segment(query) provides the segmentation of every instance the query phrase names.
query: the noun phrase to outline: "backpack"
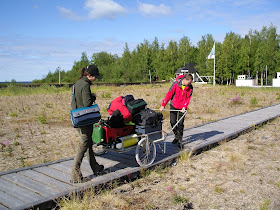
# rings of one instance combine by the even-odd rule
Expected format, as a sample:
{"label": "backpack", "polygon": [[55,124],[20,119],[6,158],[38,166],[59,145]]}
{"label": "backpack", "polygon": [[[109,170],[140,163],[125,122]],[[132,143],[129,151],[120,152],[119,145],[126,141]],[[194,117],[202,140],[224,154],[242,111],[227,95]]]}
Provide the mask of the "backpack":
{"label": "backpack", "polygon": [[123,97],[123,102],[126,107],[128,103],[129,102],[134,100],[134,99],[133,95],[127,95]]}
{"label": "backpack", "polygon": [[145,108],[147,104],[143,99],[139,99],[135,100],[132,100],[127,102],[127,106],[126,104],[128,110],[131,114],[133,116],[138,113],[142,110],[145,109]]}
{"label": "backpack", "polygon": [[148,108],[142,110],[137,114],[133,117],[132,122],[133,122],[137,125],[143,125],[143,126],[147,125],[151,125],[155,127],[157,124],[163,120],[163,116],[162,113],[159,113],[152,110]]}
{"label": "backpack", "polygon": [[110,117],[109,116],[107,120],[103,120],[102,123],[103,126],[107,126],[113,128],[120,128],[125,126],[124,122],[123,117],[120,111],[118,109],[113,112],[113,113]]}

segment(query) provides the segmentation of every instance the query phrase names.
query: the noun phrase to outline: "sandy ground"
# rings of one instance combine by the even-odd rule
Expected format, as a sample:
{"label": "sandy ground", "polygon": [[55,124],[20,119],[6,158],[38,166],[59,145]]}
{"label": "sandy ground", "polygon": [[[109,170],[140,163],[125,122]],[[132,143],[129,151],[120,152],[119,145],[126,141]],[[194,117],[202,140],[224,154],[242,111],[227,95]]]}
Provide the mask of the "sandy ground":
{"label": "sandy ground", "polygon": [[[106,209],[186,209],[191,207],[195,209],[280,209],[280,165],[279,120],[277,119],[264,127],[196,156],[181,158],[174,167],[156,170],[142,179],[122,186],[101,196],[105,197],[90,197],[89,203],[95,201],[94,206]],[[45,94],[32,94],[12,96],[0,95],[0,171],[4,171],[22,167],[74,156],[78,138],[77,134],[69,119],[70,91],[66,92]],[[223,118],[274,104],[279,103],[280,89],[264,88],[240,88],[224,86],[202,86],[196,85],[185,122],[185,127],[191,127],[195,125]],[[97,102],[101,109],[102,117],[107,118],[106,108],[113,99],[120,95],[133,94],[135,98],[142,98],[146,100],[149,108],[159,108],[170,84],[152,86],[148,85],[138,86],[104,87],[93,86],[92,90],[97,94]],[[169,112],[164,112],[165,119],[163,125],[164,130],[169,130]],[[84,203],[78,203],[69,208],[79,204],[82,210]]]}

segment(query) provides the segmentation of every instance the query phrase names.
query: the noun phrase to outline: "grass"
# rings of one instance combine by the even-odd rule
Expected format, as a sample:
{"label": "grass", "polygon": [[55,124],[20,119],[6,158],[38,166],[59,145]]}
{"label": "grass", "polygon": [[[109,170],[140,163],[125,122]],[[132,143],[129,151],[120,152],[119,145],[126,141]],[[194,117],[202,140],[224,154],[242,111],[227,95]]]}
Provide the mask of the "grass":
{"label": "grass", "polygon": [[175,194],[173,197],[173,203],[175,204],[179,204],[188,203],[189,201],[189,199],[187,198],[185,198],[182,196]]}
{"label": "grass", "polygon": [[11,84],[6,88],[2,88],[0,92],[0,96],[10,96],[21,95],[40,94],[48,94],[53,93],[68,92],[70,88],[66,87],[62,87],[58,88],[54,86],[44,85],[43,85],[39,87],[22,87],[12,84]]}
{"label": "grass", "polygon": [[219,186],[215,186],[214,188],[214,192],[219,193],[219,194],[225,192],[225,189]]}
{"label": "grass", "polygon": [[184,151],[183,150],[179,156],[179,161],[185,161],[189,159],[191,157],[192,153],[185,150]]}
{"label": "grass", "polygon": [[[261,144],[256,144],[252,139],[260,134],[249,136],[250,142],[244,141],[248,154],[240,153],[226,143],[228,150],[221,150],[215,154],[220,158],[215,160],[215,156],[207,159],[200,165],[197,164],[201,156],[191,156],[186,151],[181,154],[176,166],[170,167],[157,167],[155,171],[147,170],[141,171],[142,178],[123,186],[124,189],[128,188],[127,193],[116,193],[113,189],[98,195],[89,193],[88,199],[73,198],[64,202],[63,209],[142,209],[156,208],[163,209],[167,206],[171,209],[182,209],[188,198],[195,202],[194,207],[200,209],[199,203],[205,203],[204,210],[219,203],[217,197],[223,197],[230,189],[226,184],[222,185],[220,180],[227,180],[227,184],[238,183],[238,187],[233,185],[233,189],[237,188],[236,192],[242,191],[243,196],[249,195],[246,187],[240,189],[242,180],[234,181],[236,177],[243,177],[247,175],[254,178],[263,173],[256,169],[238,170],[247,166],[253,166],[257,164],[244,164],[245,160],[256,160],[257,154],[264,160],[266,154],[274,148],[274,160],[278,158],[277,153],[278,147],[271,145],[260,153]],[[0,156],[1,154],[0,165],[2,171],[74,156],[79,139],[76,130],[72,128],[69,117],[71,89],[67,88],[42,87],[38,88],[0,89],[0,126]],[[239,88],[228,86],[194,85],[194,94],[188,108],[192,111],[187,114],[185,121],[185,128],[194,126],[206,122],[210,119],[214,121],[219,119],[238,114],[273,104],[279,103],[279,89],[254,88]],[[100,107],[103,119],[108,116],[106,109],[109,103],[115,98],[121,95],[133,94],[136,99],[143,98],[148,104],[148,108],[159,108],[162,100],[169,88],[170,84],[113,87],[103,86],[92,86],[92,90],[97,96],[97,103]],[[164,116],[163,128],[166,132],[170,130],[169,119],[169,112],[163,112]],[[236,96],[240,96],[242,103],[233,105],[228,102]],[[275,122],[275,139],[278,139],[278,122]],[[255,192],[262,189],[260,184],[250,192]],[[6,139],[10,140],[11,154],[6,143]],[[250,100],[255,97],[258,105],[253,105]],[[271,184],[279,190],[279,182]],[[254,203],[254,209],[258,208],[261,203]],[[273,170],[279,173],[280,168],[275,166]],[[172,186],[173,191],[168,191],[167,186]],[[11,117],[11,113],[17,113],[16,117]],[[262,132],[261,128],[252,132]],[[256,154],[247,159],[247,155]],[[20,145],[15,145],[16,140]],[[257,201],[263,201],[259,197]],[[217,164],[214,168],[212,163]],[[147,188],[152,190],[146,192]],[[254,202],[249,199],[248,202]],[[240,207],[239,203],[235,204]]]}
{"label": "grass", "polygon": [[260,205],[260,210],[267,210],[271,208],[269,208],[271,201],[268,199],[264,200]]}
{"label": "grass", "polygon": [[254,106],[257,105],[258,105],[258,101],[256,97],[253,97],[250,101],[250,105]]}

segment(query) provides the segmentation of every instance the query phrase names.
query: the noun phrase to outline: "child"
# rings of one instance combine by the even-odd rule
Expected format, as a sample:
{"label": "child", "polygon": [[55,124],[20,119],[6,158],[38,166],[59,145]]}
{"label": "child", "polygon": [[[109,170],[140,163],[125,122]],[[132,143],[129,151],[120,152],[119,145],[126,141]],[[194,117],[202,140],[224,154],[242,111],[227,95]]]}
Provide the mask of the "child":
{"label": "child", "polygon": [[[163,101],[162,100],[162,105],[159,110],[160,110],[161,112],[170,100],[170,109],[173,110],[177,110],[175,111],[170,111],[170,122],[172,129],[179,119],[183,116],[185,111],[186,111],[190,101],[192,94],[193,90],[193,86],[191,85],[193,78],[191,74],[187,74],[185,75],[181,75],[177,77],[175,82],[172,84]],[[175,137],[175,138],[172,143],[174,144],[178,143],[178,147],[182,149],[182,141],[184,125],[184,117],[173,130]]]}

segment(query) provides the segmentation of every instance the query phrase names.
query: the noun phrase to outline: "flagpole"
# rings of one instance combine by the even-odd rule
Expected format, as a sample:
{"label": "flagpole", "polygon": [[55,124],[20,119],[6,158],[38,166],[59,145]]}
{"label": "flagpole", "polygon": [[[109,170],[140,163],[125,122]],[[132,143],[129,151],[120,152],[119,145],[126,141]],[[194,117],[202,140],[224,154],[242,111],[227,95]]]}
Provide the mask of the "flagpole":
{"label": "flagpole", "polygon": [[215,50],[215,41],[214,44],[214,71],[213,82],[213,86],[215,86],[215,59],[216,55]]}

